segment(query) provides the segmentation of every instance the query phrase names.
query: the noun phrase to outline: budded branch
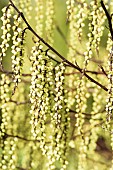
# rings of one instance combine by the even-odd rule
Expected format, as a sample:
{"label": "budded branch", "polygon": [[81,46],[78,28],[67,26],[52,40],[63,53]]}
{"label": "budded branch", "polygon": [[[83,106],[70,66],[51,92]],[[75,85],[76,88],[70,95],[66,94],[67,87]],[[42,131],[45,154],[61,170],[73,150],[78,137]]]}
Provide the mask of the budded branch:
{"label": "budded branch", "polygon": [[[45,47],[47,47],[61,59],[63,60],[63,62],[67,63],[69,65],[73,68],[77,70],[81,73],[83,73],[83,69],[82,69],[74,64],[68,60],[57,51],[50,45],[41,37],[37,34],[27,21],[23,13],[19,11],[19,10],[14,4],[12,1],[13,0],[9,0],[12,5],[13,8],[19,13],[23,20],[26,24],[28,28],[41,42],[47,46]],[[91,77],[85,72],[84,71],[84,76],[90,80],[92,82],[99,86],[106,91],[108,91],[108,89],[100,83],[95,80]]]}

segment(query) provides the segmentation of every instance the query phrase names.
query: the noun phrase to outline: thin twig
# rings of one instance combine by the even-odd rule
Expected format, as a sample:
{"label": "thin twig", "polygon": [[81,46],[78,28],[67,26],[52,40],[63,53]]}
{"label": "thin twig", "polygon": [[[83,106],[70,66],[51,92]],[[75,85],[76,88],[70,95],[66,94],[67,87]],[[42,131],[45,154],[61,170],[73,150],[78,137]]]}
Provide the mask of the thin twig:
{"label": "thin twig", "polygon": [[100,64],[99,66],[101,69],[104,75],[108,78],[108,76],[106,72],[102,66]]}
{"label": "thin twig", "polygon": [[[105,73],[101,72],[94,71],[86,70],[86,73],[91,73],[92,74],[99,75],[100,74],[105,75]],[[74,72],[70,73],[65,73],[66,76],[70,75],[79,74],[79,72]]]}
{"label": "thin twig", "polygon": [[103,1],[101,0],[101,5],[106,15],[108,21],[109,27],[110,32],[112,40],[113,40],[113,35],[112,22],[112,15],[111,17],[107,10]]}
{"label": "thin twig", "polygon": [[28,104],[29,103],[30,105],[30,101],[25,101],[21,102],[15,101],[11,99],[10,100],[9,102],[15,103],[17,105],[21,105]]}
{"label": "thin twig", "polygon": [[[101,72],[94,71],[88,70],[84,71],[87,73],[96,74],[94,75],[102,74],[107,76],[107,74],[105,74],[106,72],[102,70],[103,71]],[[0,72],[5,73],[10,75],[15,74],[11,71],[5,70],[1,70],[0,68]],[[71,73],[66,73],[63,75],[70,76],[68,75],[80,74],[80,72],[76,71]],[[22,73],[22,76],[25,77],[29,77],[32,75],[29,73]],[[50,55],[49,57],[52,59],[52,58]],[[57,63],[60,63],[58,60]],[[66,65],[67,67],[70,65]],[[102,69],[102,67],[100,68]]]}
{"label": "thin twig", "polygon": [[9,137],[13,138],[17,138],[21,140],[27,141],[28,142],[32,142],[30,141],[35,142],[41,142],[39,140],[29,139],[27,139],[27,138],[16,135],[9,134],[5,133],[5,137],[8,138]]}

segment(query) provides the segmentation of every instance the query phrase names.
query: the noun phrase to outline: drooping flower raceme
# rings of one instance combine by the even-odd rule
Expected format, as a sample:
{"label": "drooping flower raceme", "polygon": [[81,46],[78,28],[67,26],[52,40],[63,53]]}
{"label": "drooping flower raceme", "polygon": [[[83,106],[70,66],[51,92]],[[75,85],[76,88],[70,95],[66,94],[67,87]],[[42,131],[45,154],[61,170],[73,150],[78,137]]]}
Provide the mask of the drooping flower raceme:
{"label": "drooping flower raceme", "polygon": [[48,56],[45,55],[45,52],[42,52],[43,48],[43,46],[38,42],[36,42],[36,44],[32,49],[32,55],[30,58],[32,66],[31,67],[32,76],[31,81],[30,92],[31,110],[30,109],[31,117],[31,123],[30,121],[32,128],[32,134],[34,138],[40,141],[40,147],[44,155],[47,151],[46,140],[46,121],[49,113],[50,116],[50,106],[51,108],[49,96],[50,96],[50,90],[52,83],[51,77],[52,75],[52,64],[49,60]]}
{"label": "drooping flower raceme", "polygon": [[62,63],[55,67],[55,99],[54,114],[52,120],[54,124],[55,127],[54,132],[54,149],[53,153],[55,157],[56,160],[60,160],[62,164],[61,170],[62,168],[62,170],[66,169],[68,163],[66,158],[67,154],[68,142],[68,138],[69,120],[69,116],[68,114],[69,110],[67,105],[66,92],[64,89],[64,77],[65,67],[63,63]]}
{"label": "drooping flower raceme", "polygon": [[13,73],[14,87],[14,93],[16,88],[17,87],[19,82],[21,81],[21,77],[23,62],[23,56],[24,56],[23,52],[23,48],[24,34],[23,35],[21,26],[22,20],[20,16],[21,15],[14,15],[14,23],[13,30],[14,34],[12,38],[13,42],[12,50],[12,54],[13,54],[11,58],[12,60],[12,69]]}
{"label": "drooping flower raceme", "polygon": [[48,43],[51,44],[53,44],[53,37],[54,23],[54,1],[52,0],[46,0],[46,23],[44,24],[46,24],[45,28],[46,36],[45,34]]}
{"label": "drooping flower raceme", "polygon": [[10,40],[11,35],[10,32],[11,26],[10,22],[11,14],[10,6],[6,7],[5,7],[2,9],[3,15],[1,18],[1,19],[3,23],[2,27],[1,28],[3,32],[1,37],[2,39],[2,44],[0,46],[1,50],[0,57],[0,61],[1,69],[3,67],[2,64],[3,57],[7,56],[6,55],[6,52],[9,46],[9,43],[8,43]]}
{"label": "drooping flower raceme", "polygon": [[0,90],[0,95],[1,105],[0,103],[1,111],[1,116],[0,114],[1,120],[0,137],[2,151],[1,154],[2,159],[1,159],[2,161],[0,163],[0,168],[4,170],[7,169],[14,170],[15,168],[15,158],[16,160],[15,153],[15,149],[17,140],[16,138],[10,139],[9,137],[8,139],[6,134],[9,132],[10,128],[9,124],[12,122],[10,122],[11,120],[11,114],[9,105],[10,106],[9,100],[10,102],[10,94],[9,96],[10,88],[10,82],[9,77],[4,74],[1,75]]}
{"label": "drooping flower raceme", "polygon": [[36,2],[36,9],[35,7],[36,13],[35,19],[36,21],[36,30],[38,35],[41,36],[43,35],[43,20],[44,18],[43,9],[44,11],[43,2],[44,4],[43,0],[37,0],[39,1],[35,0]]}
{"label": "drooping flower raceme", "polygon": [[108,66],[109,70],[108,75],[108,96],[106,100],[107,104],[106,105],[106,113],[107,111],[106,118],[107,118],[106,122],[107,128],[109,131],[113,131],[113,129],[111,129],[111,124],[110,126],[113,116],[113,47],[112,47],[109,57],[108,64],[109,68]]}

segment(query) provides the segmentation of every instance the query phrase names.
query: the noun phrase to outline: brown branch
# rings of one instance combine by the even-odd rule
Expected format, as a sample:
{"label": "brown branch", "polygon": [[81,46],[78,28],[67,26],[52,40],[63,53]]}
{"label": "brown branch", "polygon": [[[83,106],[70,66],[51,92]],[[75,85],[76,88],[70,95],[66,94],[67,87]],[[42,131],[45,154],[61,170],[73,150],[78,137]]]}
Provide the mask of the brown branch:
{"label": "brown branch", "polygon": [[28,170],[28,169],[17,166],[16,168],[20,170]]}
{"label": "brown branch", "polygon": [[[59,57],[61,58],[63,62],[67,63],[67,64],[76,69],[81,73],[83,73],[83,69],[80,68],[69,61],[64,57],[57,51],[51,46],[42,38],[37,34],[27,21],[23,13],[19,11],[19,10],[14,4],[12,1],[13,0],[9,0],[12,6],[20,15],[30,31],[44,44],[53,52]],[[84,72],[84,76],[86,77],[92,82],[96,84],[106,91],[108,91],[108,89],[100,83],[98,82],[88,75],[86,74],[88,73]]]}
{"label": "brown branch", "polygon": [[14,135],[5,133],[4,136],[5,134],[5,138],[11,137],[12,138],[17,138],[21,140],[27,141],[28,142],[32,142],[30,141],[35,142],[41,142],[38,140],[29,139],[16,135]]}
{"label": "brown branch", "polygon": [[[93,71],[87,70],[84,72],[94,74],[96,75],[101,74],[108,76],[107,75],[105,71],[103,71],[102,66],[100,66],[102,70],[102,72]],[[0,72],[8,74],[15,74],[11,71],[0,69]],[[68,73],[64,73],[64,75],[69,76],[69,75],[80,74],[80,72],[75,71],[77,72]],[[29,77],[32,75],[29,73],[22,73],[22,76],[25,77]],[[68,67],[68,66],[71,67],[69,65],[64,65]],[[51,57],[51,56],[50,55],[50,57]],[[59,61],[59,63],[60,63],[60,62]]]}
{"label": "brown branch", "polygon": [[16,138],[26,141],[30,142],[31,141],[40,142],[38,140],[28,139],[17,135],[7,134],[5,132],[6,137]]}
{"label": "brown branch", "polygon": [[[18,135],[16,135],[4,133],[4,138],[9,138],[9,137],[13,138],[17,138],[24,141],[29,142],[40,142],[40,140],[32,139],[28,139],[24,137],[22,137]],[[49,142],[49,141],[45,143],[47,144],[51,143]]]}
{"label": "brown branch", "polygon": [[113,34],[112,21],[112,17],[108,12],[103,1],[101,0],[101,5],[106,15],[108,21],[110,34],[111,34],[112,42],[113,40]]}
{"label": "brown branch", "polygon": [[[76,114],[79,113],[74,110],[70,109],[69,112],[72,113]],[[81,113],[87,116],[91,116],[93,114],[85,113]]]}
{"label": "brown branch", "polygon": [[[91,117],[96,115],[101,112],[96,113],[92,114],[83,112],[82,114],[86,117],[84,118],[89,120],[90,118],[91,120]],[[69,112],[74,114],[74,115],[79,113],[74,110],[70,109]],[[101,118],[97,119],[99,118],[95,118],[92,120],[97,120],[102,121],[102,119]]]}
{"label": "brown branch", "polygon": [[[91,73],[92,74],[99,75],[100,74],[105,75],[105,73],[101,72],[94,71],[86,70],[86,73]],[[79,72],[74,72],[70,73],[65,73],[66,76],[70,75],[79,74]]]}
{"label": "brown branch", "polygon": [[[2,69],[0,69],[0,72],[10,75],[10,74],[14,74],[14,72]],[[22,76],[27,77],[27,76],[31,76],[31,74],[29,73],[23,73]]]}
{"label": "brown branch", "polygon": [[21,102],[15,101],[11,99],[10,100],[9,102],[15,103],[17,105],[21,105],[30,103],[30,101],[25,101]]}
{"label": "brown branch", "polygon": [[99,66],[101,69],[104,75],[108,78],[108,76],[106,72],[102,66],[100,64]]}

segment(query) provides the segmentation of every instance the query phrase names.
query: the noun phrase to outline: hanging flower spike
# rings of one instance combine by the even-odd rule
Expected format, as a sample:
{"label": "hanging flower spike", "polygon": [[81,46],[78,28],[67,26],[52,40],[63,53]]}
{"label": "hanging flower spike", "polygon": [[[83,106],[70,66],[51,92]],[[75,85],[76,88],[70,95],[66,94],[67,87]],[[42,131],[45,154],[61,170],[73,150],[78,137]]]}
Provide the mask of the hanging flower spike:
{"label": "hanging flower spike", "polygon": [[[77,28],[75,27],[77,20],[76,16],[77,12],[77,7],[75,5],[75,1],[73,0],[68,0],[66,1],[67,9],[67,21],[69,21],[69,45],[68,50],[67,59],[74,63],[75,61],[75,57],[77,42]],[[70,77],[67,77],[67,80],[68,84],[66,84],[70,87],[68,88],[71,89],[75,86],[75,80],[78,75],[70,75]],[[75,91],[72,91],[68,92],[68,103],[70,103],[70,109],[72,105],[73,105],[75,101],[74,95],[75,97]],[[72,68],[67,67],[66,70],[66,72],[72,72],[75,70]]]}
{"label": "hanging flower spike", "polygon": [[25,15],[29,21],[30,19],[31,21],[31,17],[30,12],[31,12],[33,8],[32,9],[32,5],[31,2],[32,4],[31,0],[22,1],[24,2],[24,3],[22,11],[26,14]]}
{"label": "hanging flower spike", "polygon": [[45,25],[46,23],[45,29],[47,42],[50,44],[53,44],[53,37],[54,23],[54,1],[52,0],[46,0],[46,21]]}
{"label": "hanging flower spike", "polygon": [[16,157],[15,151],[16,147],[17,139],[15,136],[13,139],[7,138],[7,133],[9,132],[12,125],[10,127],[9,124],[11,124],[11,115],[10,100],[10,80],[8,76],[4,74],[1,75],[0,88],[0,93],[1,105],[1,121],[0,138],[2,150],[1,159],[0,168],[3,169],[8,169],[13,170],[17,167],[15,167]]}
{"label": "hanging flower spike", "polygon": [[112,126],[110,125],[113,117],[113,45],[112,47],[109,58],[108,65],[109,66],[108,79],[109,83],[108,81],[108,96],[106,100],[107,103],[106,108],[107,115],[106,116],[106,120],[107,118],[106,122],[107,128],[109,131],[113,131],[113,129],[109,128]]}
{"label": "hanging flower spike", "polygon": [[[33,8],[32,9],[32,4],[31,0],[27,0],[25,1],[21,0],[17,1],[18,0],[13,0],[13,2],[15,5],[16,6],[20,9],[21,12],[23,12],[28,21],[31,19],[31,13],[29,12],[31,12]],[[24,24],[25,25],[24,21],[22,24],[23,25]]]}
{"label": "hanging flower spike", "polygon": [[36,47],[35,45],[32,49],[32,55],[30,58],[30,59],[32,63],[31,72],[32,70],[32,75],[30,91],[30,98],[32,106],[31,107],[30,114],[31,112],[31,117],[32,133],[34,138],[39,140],[40,142],[40,147],[42,151],[43,154],[45,155],[47,151],[46,140],[46,124],[45,126],[46,120],[47,118],[50,113],[50,108],[51,106],[49,101],[50,91],[50,85],[52,84],[51,80],[52,72],[51,73],[52,67],[51,62],[50,62],[48,57],[43,50],[43,46],[39,43],[41,42],[36,42]]}
{"label": "hanging flower spike", "polygon": [[92,106],[91,117],[90,122],[91,130],[89,134],[89,138],[88,151],[87,153],[89,154],[89,157],[94,154],[97,146],[97,143],[96,143],[98,139],[98,137],[99,127],[97,126],[98,127],[94,126],[100,122],[99,120],[102,119],[101,112],[102,108],[101,108],[102,106],[103,96],[101,91],[99,87],[96,87],[96,85],[92,84],[93,90],[94,88],[93,95],[92,93],[93,99],[94,101]]}
{"label": "hanging flower spike", "polygon": [[38,82],[38,78],[40,73],[40,69],[38,69],[42,66],[39,65],[39,60],[41,60],[42,59],[41,50],[42,49],[40,43],[38,42],[35,43],[37,44],[33,47],[32,48],[32,57],[31,55],[30,60],[32,65],[30,71],[31,69],[32,75],[31,81],[30,92],[30,100],[32,105],[31,108],[30,112],[31,114],[31,122],[30,122],[32,126],[32,133],[34,138],[37,139],[39,131],[37,130],[35,129],[37,129],[37,125],[40,118],[40,114],[38,113],[39,105],[41,101],[40,99],[42,95],[42,90],[43,86]]}
{"label": "hanging flower spike", "polygon": [[90,33],[88,34],[89,38],[89,39],[91,42],[92,47],[97,51],[97,55],[99,53],[99,49],[100,39],[103,33],[104,28],[103,23],[104,23],[106,18],[104,14],[104,12],[101,6],[98,5],[97,1],[91,1],[90,5],[92,10],[90,14],[89,18],[91,22],[89,24]]}
{"label": "hanging flower spike", "polygon": [[0,82],[0,91],[1,95],[0,96],[1,102],[2,116],[1,114],[2,120],[1,128],[2,126],[1,131],[1,137],[4,136],[7,128],[7,122],[9,118],[8,115],[8,111],[9,107],[8,109],[7,104],[9,101],[9,82],[10,84],[8,77],[4,74],[1,75],[2,80]]}
{"label": "hanging flower spike", "polygon": [[2,70],[3,68],[3,64],[2,63],[3,57],[7,56],[6,55],[6,52],[9,46],[8,41],[9,43],[10,39],[11,36],[9,32],[10,32],[11,25],[10,22],[11,14],[10,5],[7,7],[5,7],[2,9],[3,15],[1,18],[1,19],[3,23],[3,24],[1,28],[3,32],[1,37],[2,39],[2,44],[0,46],[2,52],[0,54],[0,66]]}
{"label": "hanging flower spike", "polygon": [[96,50],[98,56],[99,54],[99,46],[102,34],[103,34],[104,27],[103,24],[105,21],[105,17],[103,12],[102,7],[99,7],[96,1],[91,1],[90,5],[91,7],[91,11],[89,15],[89,22],[90,20],[89,27],[90,33],[88,33],[88,36],[89,40],[86,45],[87,46],[87,50],[88,51],[84,52],[85,58],[84,64],[87,66],[85,66],[86,68],[89,63],[89,61],[92,57],[93,52],[92,51],[93,49]]}
{"label": "hanging flower spike", "polygon": [[55,111],[53,119],[55,123],[55,137],[54,135],[55,139],[54,138],[55,142],[55,149],[54,153],[56,157],[57,160],[59,160],[61,156],[60,146],[61,144],[61,125],[62,115],[61,111],[62,107],[62,102],[64,98],[63,93],[63,85],[64,77],[61,75],[64,73],[65,67],[64,68],[63,63],[61,63],[61,64],[55,67],[55,97],[54,101],[55,99],[55,104],[54,109]]}
{"label": "hanging flower spike", "polygon": [[14,89],[13,94],[14,94],[16,89],[18,85],[18,83],[22,82],[21,81],[21,76],[23,64],[23,58],[24,56],[23,49],[24,51],[23,47],[24,41],[23,43],[24,39],[24,32],[22,30],[21,26],[22,20],[20,16],[21,15],[14,15],[14,23],[13,30],[14,34],[12,39],[13,41],[12,52],[13,54],[11,58],[12,58],[12,69],[13,73]]}
{"label": "hanging flower spike", "polygon": [[36,24],[36,31],[39,36],[42,36],[43,34],[43,21],[44,17],[43,10],[43,0],[37,0],[39,1],[35,0],[36,2],[36,9],[35,7],[36,13],[36,18],[35,16]]}
{"label": "hanging flower spike", "polygon": [[67,153],[67,146],[68,138],[67,133],[69,126],[69,122],[68,111],[69,111],[67,107],[67,101],[65,97],[64,84],[64,75],[65,67],[63,63],[61,63],[55,67],[55,100],[54,98],[55,103],[54,110],[54,114],[52,118],[51,117],[51,122],[53,122],[54,132],[54,138],[53,136],[54,144],[53,151],[54,163],[56,160],[60,160],[62,164],[62,170],[66,169],[67,165],[67,157],[66,159]]}
{"label": "hanging flower spike", "polygon": [[[113,153],[113,137],[113,133],[111,133],[111,144],[112,152]],[[112,170],[113,168],[113,154],[112,153],[112,156],[112,158],[110,170]],[[113,129],[113,126],[112,127]]]}
{"label": "hanging flower spike", "polygon": [[66,1],[67,9],[67,21],[70,21],[72,18],[73,10],[75,3],[75,1],[73,0],[68,0]]}
{"label": "hanging flower spike", "polygon": [[68,150],[69,134],[70,120],[69,113],[68,103],[66,102],[68,102],[67,97],[67,90],[63,90],[63,93],[64,99],[62,103],[63,104],[62,113],[62,123],[63,121],[62,126],[62,145],[61,143],[62,147],[61,145],[62,151],[61,156],[61,160],[60,160],[62,164],[62,166],[61,170],[65,170],[66,169],[68,164],[67,157]]}
{"label": "hanging flower spike", "polygon": [[79,5],[78,6],[77,22],[76,25],[77,29],[77,33],[79,41],[81,42],[82,38],[82,33],[83,35],[82,31],[83,33],[83,28],[85,25],[85,23],[84,22],[87,17],[87,11],[88,13],[87,6],[87,2],[86,4],[85,0],[81,0]]}
{"label": "hanging flower spike", "polygon": [[85,139],[83,133],[84,135],[84,129],[85,117],[83,113],[85,113],[87,106],[86,90],[86,81],[84,76],[82,75],[81,79],[80,77],[78,81],[77,93],[75,97],[76,99],[76,110],[77,114],[75,114],[76,122],[75,124],[76,130],[77,135],[80,135],[80,137],[77,142],[78,142],[79,146],[78,164],[78,168],[77,170],[85,169],[86,165],[86,148]]}

